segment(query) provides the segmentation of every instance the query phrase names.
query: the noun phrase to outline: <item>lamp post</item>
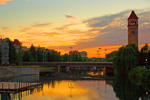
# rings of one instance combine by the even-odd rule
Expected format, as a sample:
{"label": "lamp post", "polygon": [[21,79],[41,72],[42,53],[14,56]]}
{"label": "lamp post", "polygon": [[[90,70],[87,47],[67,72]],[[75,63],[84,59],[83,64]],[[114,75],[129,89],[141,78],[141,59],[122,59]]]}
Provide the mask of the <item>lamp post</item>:
{"label": "lamp post", "polygon": [[97,58],[99,58],[99,51],[97,51],[97,56],[98,54]]}
{"label": "lamp post", "polygon": [[70,56],[70,63],[72,59],[72,48],[74,47],[70,47],[70,54],[69,52]]}
{"label": "lamp post", "polygon": [[100,57],[100,52],[101,48],[99,48],[99,59]]}

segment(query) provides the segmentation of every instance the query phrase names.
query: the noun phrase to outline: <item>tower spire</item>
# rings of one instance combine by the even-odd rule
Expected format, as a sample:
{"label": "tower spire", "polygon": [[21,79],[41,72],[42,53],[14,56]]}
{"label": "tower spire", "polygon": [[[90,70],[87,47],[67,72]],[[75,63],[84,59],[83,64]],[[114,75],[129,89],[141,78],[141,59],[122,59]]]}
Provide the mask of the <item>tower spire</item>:
{"label": "tower spire", "polygon": [[138,19],[137,15],[135,13],[133,9],[128,19]]}
{"label": "tower spire", "polygon": [[132,11],[128,19],[128,44],[131,43],[135,43],[138,47],[138,18],[134,11],[132,9]]}

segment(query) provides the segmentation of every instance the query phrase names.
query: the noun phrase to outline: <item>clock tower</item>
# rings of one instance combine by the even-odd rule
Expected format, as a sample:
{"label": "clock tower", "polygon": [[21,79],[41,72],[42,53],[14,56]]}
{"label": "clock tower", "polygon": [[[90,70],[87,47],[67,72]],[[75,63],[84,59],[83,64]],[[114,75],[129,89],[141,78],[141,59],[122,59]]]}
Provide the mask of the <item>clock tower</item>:
{"label": "clock tower", "polygon": [[138,18],[134,11],[132,11],[128,19],[128,44],[131,43],[135,43],[138,47]]}

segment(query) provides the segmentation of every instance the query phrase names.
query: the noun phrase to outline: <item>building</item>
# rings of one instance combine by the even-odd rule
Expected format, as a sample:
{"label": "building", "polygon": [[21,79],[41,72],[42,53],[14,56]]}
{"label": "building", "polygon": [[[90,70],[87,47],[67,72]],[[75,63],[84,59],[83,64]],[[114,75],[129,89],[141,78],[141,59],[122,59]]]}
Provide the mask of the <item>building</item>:
{"label": "building", "polygon": [[78,50],[73,50],[75,51],[69,51],[69,55],[72,55],[74,53],[79,55],[80,53],[79,54]]}
{"label": "building", "polygon": [[18,39],[14,39],[14,41],[12,42],[15,48],[16,52],[18,52],[20,48],[21,43],[20,42]]}
{"label": "building", "polygon": [[128,44],[131,43],[135,43],[138,47],[138,18],[134,11],[132,11],[128,19]]}
{"label": "building", "polygon": [[71,54],[74,53],[78,55],[78,56],[81,55],[81,57],[87,57],[87,52],[86,51],[78,52],[78,50],[73,50],[75,51],[69,51],[69,55],[73,55]]}
{"label": "building", "polygon": [[4,38],[6,39],[0,39],[0,43],[1,53],[2,58],[1,56],[1,63],[0,61],[1,65],[9,65],[9,45],[7,41],[8,41],[8,38]]}
{"label": "building", "polygon": [[87,52],[86,51],[82,51],[81,53],[80,51],[81,57],[86,57],[87,59]]}
{"label": "building", "polygon": [[30,49],[25,46],[22,46],[22,50],[24,51],[28,51]]}

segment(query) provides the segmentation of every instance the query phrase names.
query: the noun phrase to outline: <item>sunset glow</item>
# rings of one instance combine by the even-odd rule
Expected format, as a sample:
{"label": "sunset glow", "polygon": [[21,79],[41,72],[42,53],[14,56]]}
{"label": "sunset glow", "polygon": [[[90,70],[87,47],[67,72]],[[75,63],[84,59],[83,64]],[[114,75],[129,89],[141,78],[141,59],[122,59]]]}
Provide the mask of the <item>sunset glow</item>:
{"label": "sunset glow", "polygon": [[[63,1],[55,0],[13,0],[0,0],[0,8],[1,17],[0,22],[1,20],[0,27],[0,37],[3,38],[9,37],[11,40],[15,39],[19,39],[22,43],[23,47],[24,46],[30,47],[32,43],[35,46],[45,47],[49,49],[54,49],[62,52],[60,54],[68,53],[70,49],[68,48],[73,46],[73,50],[83,51],[87,51],[89,57],[97,57],[97,50],[99,47],[102,48],[100,52],[100,57],[105,57],[105,49],[107,49],[106,53],[109,53],[115,50],[122,46],[127,44],[127,37],[128,33],[127,26],[127,19],[131,11],[131,10],[135,10],[136,13],[139,18],[139,45],[143,45],[146,43],[150,44],[150,38],[149,40],[150,34],[150,13],[149,6],[150,2],[146,0],[131,0],[130,3],[125,0],[119,1],[115,1],[111,0],[109,4],[106,0],[95,0],[94,2],[90,0],[74,0],[76,1],[70,0],[61,0]],[[115,6],[119,4],[121,6]]]}

